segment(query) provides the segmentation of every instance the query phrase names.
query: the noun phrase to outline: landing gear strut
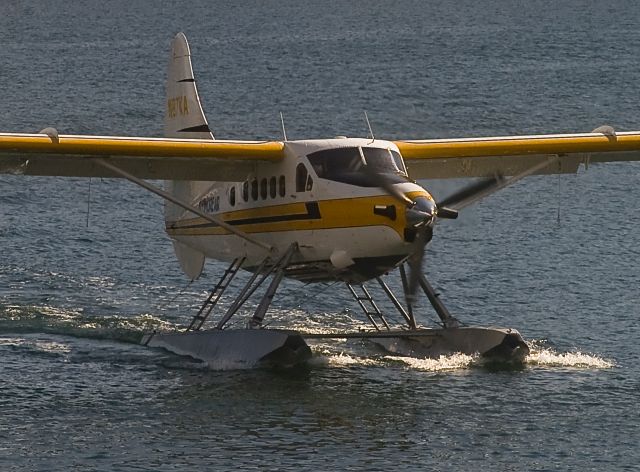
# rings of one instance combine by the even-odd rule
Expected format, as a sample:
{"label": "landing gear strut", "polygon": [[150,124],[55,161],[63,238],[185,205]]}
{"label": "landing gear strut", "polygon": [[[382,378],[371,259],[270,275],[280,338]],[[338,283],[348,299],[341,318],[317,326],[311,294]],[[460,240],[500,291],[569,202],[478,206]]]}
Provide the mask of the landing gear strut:
{"label": "landing gear strut", "polygon": [[[354,298],[358,303],[376,331],[381,331],[379,324],[375,320],[376,318],[381,321],[386,331],[391,329],[383,314],[378,307],[364,284],[346,284]],[[376,277],[376,281],[379,283],[385,294],[406,322],[409,329],[414,330],[418,328],[414,313],[414,309],[412,301],[414,297],[409,294],[406,272],[404,264],[399,267],[407,308],[405,309],[381,277]],[[418,282],[442,323],[443,328],[456,328],[460,327],[460,322],[454,317],[453,317],[440,298],[438,293],[434,289],[423,274],[420,274]]]}
{"label": "landing gear strut", "polygon": [[[406,322],[407,329],[392,329],[364,284],[355,286],[347,283],[350,291],[375,329],[376,332],[355,334],[347,337],[358,337],[365,338],[379,345],[389,352],[396,354],[421,357],[436,357],[457,352],[471,355],[477,354],[494,359],[513,361],[521,361],[530,352],[528,347],[517,330],[500,328],[462,327],[460,323],[448,310],[432,286],[423,274],[419,276],[418,283],[441,321],[442,328],[424,328],[418,326],[414,314],[413,297],[409,293],[405,268],[402,264],[399,270],[407,304],[406,309],[402,306],[384,281],[380,277],[376,278],[384,292]],[[380,320],[384,329],[375,320]]]}
{"label": "landing gear strut", "polygon": [[[142,344],[154,347],[161,347],[180,355],[187,355],[206,362],[211,366],[217,368],[235,368],[260,364],[284,366],[296,364],[305,361],[311,357],[311,351],[301,335],[295,331],[279,329],[262,329],[262,322],[284,274],[284,270],[297,250],[297,244],[292,244],[284,254],[274,262],[267,258],[256,269],[232,302],[226,312],[213,329],[205,330],[201,329],[244,261],[243,259],[233,261],[198,312],[185,332],[179,333],[153,333],[143,337]],[[271,281],[252,317],[248,322],[246,328],[236,329],[226,329],[227,322],[235,315],[251,296],[271,275]]]}

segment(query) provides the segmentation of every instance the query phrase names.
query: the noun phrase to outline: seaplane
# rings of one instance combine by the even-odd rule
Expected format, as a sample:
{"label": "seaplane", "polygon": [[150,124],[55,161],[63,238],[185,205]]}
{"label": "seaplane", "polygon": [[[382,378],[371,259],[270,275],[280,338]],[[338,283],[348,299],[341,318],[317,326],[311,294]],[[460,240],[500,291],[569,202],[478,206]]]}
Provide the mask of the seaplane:
{"label": "seaplane", "polygon": [[[0,133],[0,173],[41,176],[123,178],[165,199],[165,229],[182,270],[191,281],[201,276],[206,258],[221,261],[226,267],[188,326],[172,332],[151,332],[142,337],[142,344],[213,363],[292,365],[309,360],[311,340],[325,337],[366,339],[392,354],[430,358],[457,352],[507,360],[522,360],[530,349],[516,328],[464,326],[446,307],[423,272],[425,248],[437,233],[440,219],[456,219],[462,209],[528,176],[575,173],[581,165],[640,160],[640,132],[618,132],[609,126],[599,126],[590,133],[419,140],[386,140],[375,137],[369,125],[369,136],[362,138],[341,136],[325,139],[287,140],[283,122],[283,140],[245,141],[215,139],[199,98],[187,39],[181,32],[171,41],[163,137],[65,135],[50,127],[36,133]],[[267,327],[264,321],[284,277],[308,283],[340,282],[358,303],[370,328],[323,334]],[[417,180],[467,178],[473,182],[438,202]],[[417,300],[424,295],[440,320],[436,327],[421,326],[416,316]],[[366,285],[378,286],[402,324],[392,325]],[[396,275],[403,294],[395,294],[386,281]],[[242,284],[232,283],[240,270],[248,273]],[[165,180],[163,188],[151,181]]]}

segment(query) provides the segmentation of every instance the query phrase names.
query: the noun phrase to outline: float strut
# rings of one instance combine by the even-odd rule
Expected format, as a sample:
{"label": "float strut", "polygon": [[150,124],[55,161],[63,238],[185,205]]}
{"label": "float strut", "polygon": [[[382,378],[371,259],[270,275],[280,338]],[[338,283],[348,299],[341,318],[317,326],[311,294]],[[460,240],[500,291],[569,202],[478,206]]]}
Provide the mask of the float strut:
{"label": "float strut", "polygon": [[245,259],[244,257],[234,259],[230,266],[225,270],[222,277],[210,293],[210,294],[197,313],[193,318],[191,323],[185,331],[196,331],[200,330],[213,310],[223,294],[239,270]]}
{"label": "float strut", "polygon": [[419,283],[436,312],[440,318],[445,328],[452,328],[459,327],[459,322],[456,318],[452,316],[443,303],[439,298],[439,294],[437,294],[424,275],[425,274],[420,274],[418,280]]}
{"label": "float strut", "polygon": [[413,321],[415,325],[415,317],[413,312],[412,297],[408,295],[409,293],[409,287],[408,280],[405,269],[404,264],[399,267],[400,272],[403,291],[405,295],[405,299],[407,306],[407,312],[409,316]]}
{"label": "float strut", "polygon": [[[383,324],[386,329],[390,331],[390,327],[379,308],[366,288],[364,284],[355,284],[353,285],[347,282],[346,284],[352,295],[376,330],[376,331],[380,331],[380,326],[375,322],[374,316],[378,318]],[[359,288],[363,295],[359,295],[356,291],[354,287]]]}
{"label": "float strut", "polygon": [[[402,306],[395,296],[386,284],[380,277],[376,277],[376,279],[379,283],[390,300],[406,321],[410,329],[416,329],[417,327],[412,311],[407,312]],[[409,309],[411,308],[409,305]]]}
{"label": "float strut", "polygon": [[254,272],[225,314],[223,318],[218,323],[215,329],[222,329],[229,320],[254,292],[271,272],[269,270],[257,284],[254,283],[258,277],[263,271],[269,259],[267,256],[262,262],[258,268]]}
{"label": "float strut", "polygon": [[260,326],[269,307],[275,295],[277,289],[283,278],[285,268],[288,266],[293,255],[298,249],[297,243],[292,243],[287,251],[275,265],[276,272],[269,286],[253,316],[249,322],[249,327],[256,328]]}

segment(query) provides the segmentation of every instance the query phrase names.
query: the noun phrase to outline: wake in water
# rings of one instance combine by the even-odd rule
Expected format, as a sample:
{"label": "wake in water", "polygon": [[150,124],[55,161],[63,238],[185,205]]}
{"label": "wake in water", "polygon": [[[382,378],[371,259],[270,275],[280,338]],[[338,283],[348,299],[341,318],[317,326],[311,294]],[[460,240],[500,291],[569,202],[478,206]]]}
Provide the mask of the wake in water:
{"label": "wake in water", "polygon": [[90,316],[83,313],[81,309],[65,309],[47,306],[26,306],[8,305],[0,308],[0,334],[7,333],[42,333],[68,335],[82,338],[105,339],[133,343],[138,343],[144,333],[154,330],[168,330],[175,329],[174,325],[149,314],[144,314],[133,316]]}
{"label": "wake in water", "polygon": [[525,360],[525,365],[533,367],[559,367],[583,369],[593,368],[594,369],[603,369],[612,368],[616,366],[615,362],[593,354],[585,353],[579,351],[573,352],[559,353],[550,347],[546,346],[544,342],[534,340],[529,342],[531,351]]}
{"label": "wake in water", "polygon": [[395,365],[399,365],[414,370],[419,370],[433,372],[461,370],[471,367],[476,359],[472,356],[461,354],[455,354],[448,356],[442,356],[437,359],[423,359],[399,356],[360,357],[345,353],[334,354],[324,353],[316,355],[315,352],[311,364],[317,366],[344,367],[360,366],[391,367]]}
{"label": "wake in water", "polygon": [[[132,316],[88,316],[80,310],[67,310],[46,306],[19,306],[11,305],[0,308],[0,335],[7,333],[39,333],[68,335],[80,338],[109,340],[139,344],[142,334],[153,330],[170,331],[177,329],[177,325],[148,314]],[[362,367],[403,368],[419,371],[434,372],[459,371],[484,367],[488,364],[483,358],[458,353],[433,359],[425,359],[391,355],[370,343],[360,341],[335,339],[309,343],[314,355],[310,362],[311,367],[347,368]],[[615,367],[615,362],[593,354],[580,352],[559,352],[542,341],[529,341],[531,351],[522,365],[503,367],[520,369],[551,368],[591,369],[605,369]],[[327,332],[326,327],[312,323],[310,328],[307,324],[305,332]],[[342,313],[341,324],[352,324],[356,321],[350,317],[348,313]],[[208,366],[214,370],[228,370],[234,366]]]}
{"label": "wake in water", "polygon": [[[427,359],[389,355],[371,355],[371,353],[359,353],[355,350],[335,350],[336,346],[324,344],[313,346],[314,356],[311,362],[313,366],[344,367],[385,367],[400,366],[407,369],[429,372],[459,371],[475,368],[482,368],[488,365],[495,367],[496,363],[489,363],[479,356],[472,356],[459,353],[443,356],[432,359]],[[593,369],[606,369],[616,367],[615,362],[593,354],[579,352],[558,352],[539,341],[531,341],[530,345],[531,351],[522,364],[500,365],[503,369],[552,368]],[[343,349],[347,346],[341,345]]]}

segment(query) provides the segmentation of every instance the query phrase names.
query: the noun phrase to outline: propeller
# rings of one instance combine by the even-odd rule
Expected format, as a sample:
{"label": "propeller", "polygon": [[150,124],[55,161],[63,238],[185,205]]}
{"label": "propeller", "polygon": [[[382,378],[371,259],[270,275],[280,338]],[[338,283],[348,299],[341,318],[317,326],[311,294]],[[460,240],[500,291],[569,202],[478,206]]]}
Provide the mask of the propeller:
{"label": "propeller", "polygon": [[494,192],[497,188],[502,186],[506,180],[501,174],[497,174],[492,177],[486,178],[462,188],[438,203],[438,207],[447,207],[451,206],[460,208],[466,206]]}
{"label": "propeller", "polygon": [[409,227],[415,230],[415,236],[413,242],[414,247],[407,261],[410,269],[407,298],[408,304],[413,304],[421,275],[426,245],[430,242],[433,236],[433,227],[437,218],[454,219],[458,218],[458,208],[464,207],[492,193],[505,184],[504,176],[498,174],[466,186],[437,203],[422,196],[413,201],[395,186],[390,174],[377,173],[365,166],[365,171],[375,185],[385,190],[388,194],[407,207],[406,216]]}

